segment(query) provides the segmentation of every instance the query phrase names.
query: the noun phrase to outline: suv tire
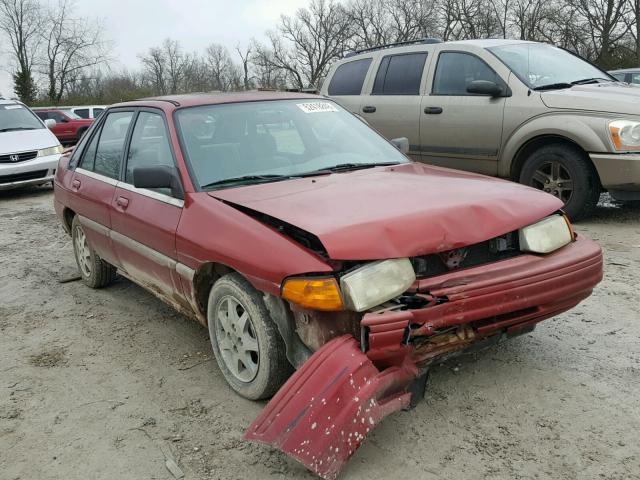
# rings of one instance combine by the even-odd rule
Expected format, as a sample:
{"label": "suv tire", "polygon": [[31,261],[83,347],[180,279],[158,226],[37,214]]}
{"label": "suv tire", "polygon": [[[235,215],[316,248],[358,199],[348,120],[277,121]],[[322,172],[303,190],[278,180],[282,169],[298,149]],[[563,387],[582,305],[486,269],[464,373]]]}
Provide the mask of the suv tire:
{"label": "suv tire", "polygon": [[220,278],[212,287],[209,296],[207,311],[208,326],[213,350],[217,363],[228,384],[239,394],[247,399],[256,400],[272,397],[294,370],[286,357],[284,342],[264,303],[262,294],[252,287],[246,279],[237,273],[231,273]]}
{"label": "suv tire", "polygon": [[593,212],[599,200],[601,189],[596,172],[585,157],[584,153],[577,148],[569,145],[556,143],[543,146],[532,153],[525,161],[521,170],[519,179],[520,183],[534,187],[552,194],[561,199],[565,204],[563,208],[572,221],[588,218]]}
{"label": "suv tire", "polygon": [[74,254],[79,271],[83,282],[88,286],[95,289],[104,287],[110,284],[114,281],[116,274],[116,268],[103,260],[98,255],[89,244],[77,214],[73,219],[71,229]]}

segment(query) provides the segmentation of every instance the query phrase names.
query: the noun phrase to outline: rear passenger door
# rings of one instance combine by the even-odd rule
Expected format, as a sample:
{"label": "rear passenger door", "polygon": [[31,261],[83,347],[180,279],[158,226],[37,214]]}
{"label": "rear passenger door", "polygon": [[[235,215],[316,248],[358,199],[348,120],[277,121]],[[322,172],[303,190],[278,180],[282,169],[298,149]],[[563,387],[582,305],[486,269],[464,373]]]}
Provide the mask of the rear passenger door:
{"label": "rear passenger door", "polygon": [[329,96],[346,109],[356,114],[360,114],[361,97],[363,86],[372,62],[372,57],[355,60],[339,65],[334,73],[331,77],[327,92]]}
{"label": "rear passenger door", "polygon": [[123,170],[122,180],[117,184],[111,205],[112,225],[111,235],[117,255],[124,271],[137,282],[154,291],[159,291],[170,299],[183,296],[179,278],[176,273],[176,258],[175,235],[184,203],[182,199],[174,198],[168,189],[139,189],[133,186],[133,173],[136,168],[155,166],[176,166],[164,117],[161,111],[151,109],[139,111],[134,124]]}
{"label": "rear passenger door", "polygon": [[419,129],[421,94],[423,87],[423,76],[428,59],[428,53],[424,51],[412,51],[412,52],[384,55],[379,61],[370,92],[362,96],[360,113],[370,125],[388,139],[407,137],[410,144],[410,154],[419,160],[420,133]]}
{"label": "rear passenger door", "polygon": [[134,115],[133,111],[111,111],[99,127],[92,132],[90,138],[82,142],[78,147],[81,151],[71,182],[70,208],[78,215],[90,243],[100,256],[113,265],[120,266],[110,237],[111,223],[111,205],[119,178],[125,143],[130,123]]}
{"label": "rear passenger door", "polygon": [[507,89],[507,83],[481,58],[473,53],[465,51],[440,51],[433,75],[429,94],[423,97],[420,125],[420,140],[423,161],[443,166],[493,175],[497,175],[497,159],[501,143],[505,98],[467,93],[467,85],[474,80],[485,80],[497,83]]}

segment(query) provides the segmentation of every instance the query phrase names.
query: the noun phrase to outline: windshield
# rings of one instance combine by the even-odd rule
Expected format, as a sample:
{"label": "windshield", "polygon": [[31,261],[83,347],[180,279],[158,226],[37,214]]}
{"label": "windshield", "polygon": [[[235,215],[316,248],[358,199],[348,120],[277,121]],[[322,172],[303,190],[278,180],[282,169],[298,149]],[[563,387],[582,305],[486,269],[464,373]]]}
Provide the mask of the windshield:
{"label": "windshield", "polygon": [[43,129],[44,127],[37,117],[27,108],[20,104],[0,104],[0,132],[23,130]]}
{"label": "windshield", "polygon": [[613,81],[609,75],[596,67],[564,50],[547,44],[531,43],[524,43],[490,48],[488,49],[514,72],[523,82],[533,89],[553,85],[563,85],[567,86],[586,81]]}
{"label": "windshield", "polygon": [[201,189],[217,188],[226,183],[230,186],[288,178],[319,171],[327,174],[332,173],[331,168],[345,169],[382,164],[404,163],[408,161],[396,148],[372,130],[363,122],[334,103],[326,100],[301,99],[293,100],[252,102],[202,106],[178,110],[175,116],[182,145],[196,183]]}

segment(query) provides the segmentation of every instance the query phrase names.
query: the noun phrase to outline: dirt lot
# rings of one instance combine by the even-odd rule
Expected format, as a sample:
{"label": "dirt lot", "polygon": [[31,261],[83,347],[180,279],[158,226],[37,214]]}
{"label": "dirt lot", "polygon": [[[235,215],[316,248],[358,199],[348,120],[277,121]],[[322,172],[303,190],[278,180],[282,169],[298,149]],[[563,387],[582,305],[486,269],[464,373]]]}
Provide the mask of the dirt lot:
{"label": "dirt lot", "polygon": [[[239,398],[227,386],[211,357],[206,329],[177,314],[137,286],[123,279],[101,291],[91,291],[78,282],[58,283],[75,272],[71,243],[55,219],[50,188],[42,188],[0,194],[0,465],[0,479],[173,479],[165,460],[173,458],[187,479],[250,478],[315,478],[295,462],[276,451],[241,441],[242,433],[264,405]],[[344,479],[420,478],[491,479],[640,479],[640,210],[620,208],[605,200],[592,220],[578,225],[577,230],[598,240],[606,251],[606,278],[591,298],[572,311],[542,324],[535,332],[498,347],[436,368],[425,401],[413,411],[398,413],[387,419],[370,437],[345,470]]]}

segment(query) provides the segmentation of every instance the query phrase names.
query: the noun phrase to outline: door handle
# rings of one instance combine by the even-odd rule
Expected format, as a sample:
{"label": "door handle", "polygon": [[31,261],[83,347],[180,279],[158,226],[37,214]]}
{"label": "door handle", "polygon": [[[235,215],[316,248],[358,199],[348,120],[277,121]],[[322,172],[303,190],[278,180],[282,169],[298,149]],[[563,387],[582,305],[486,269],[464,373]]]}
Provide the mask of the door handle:
{"label": "door handle", "polygon": [[80,180],[76,179],[73,179],[71,183],[73,189],[77,190],[80,188],[81,184]]}
{"label": "door handle", "polygon": [[374,106],[364,106],[362,109],[363,112],[366,113],[372,113],[376,112],[376,107]]}
{"label": "door handle", "polygon": [[119,196],[116,200],[117,205],[125,209],[128,207],[129,203],[129,199],[125,198],[126,197]]}
{"label": "door handle", "polygon": [[424,112],[426,114],[441,114],[443,111],[444,110],[440,107],[425,107]]}

